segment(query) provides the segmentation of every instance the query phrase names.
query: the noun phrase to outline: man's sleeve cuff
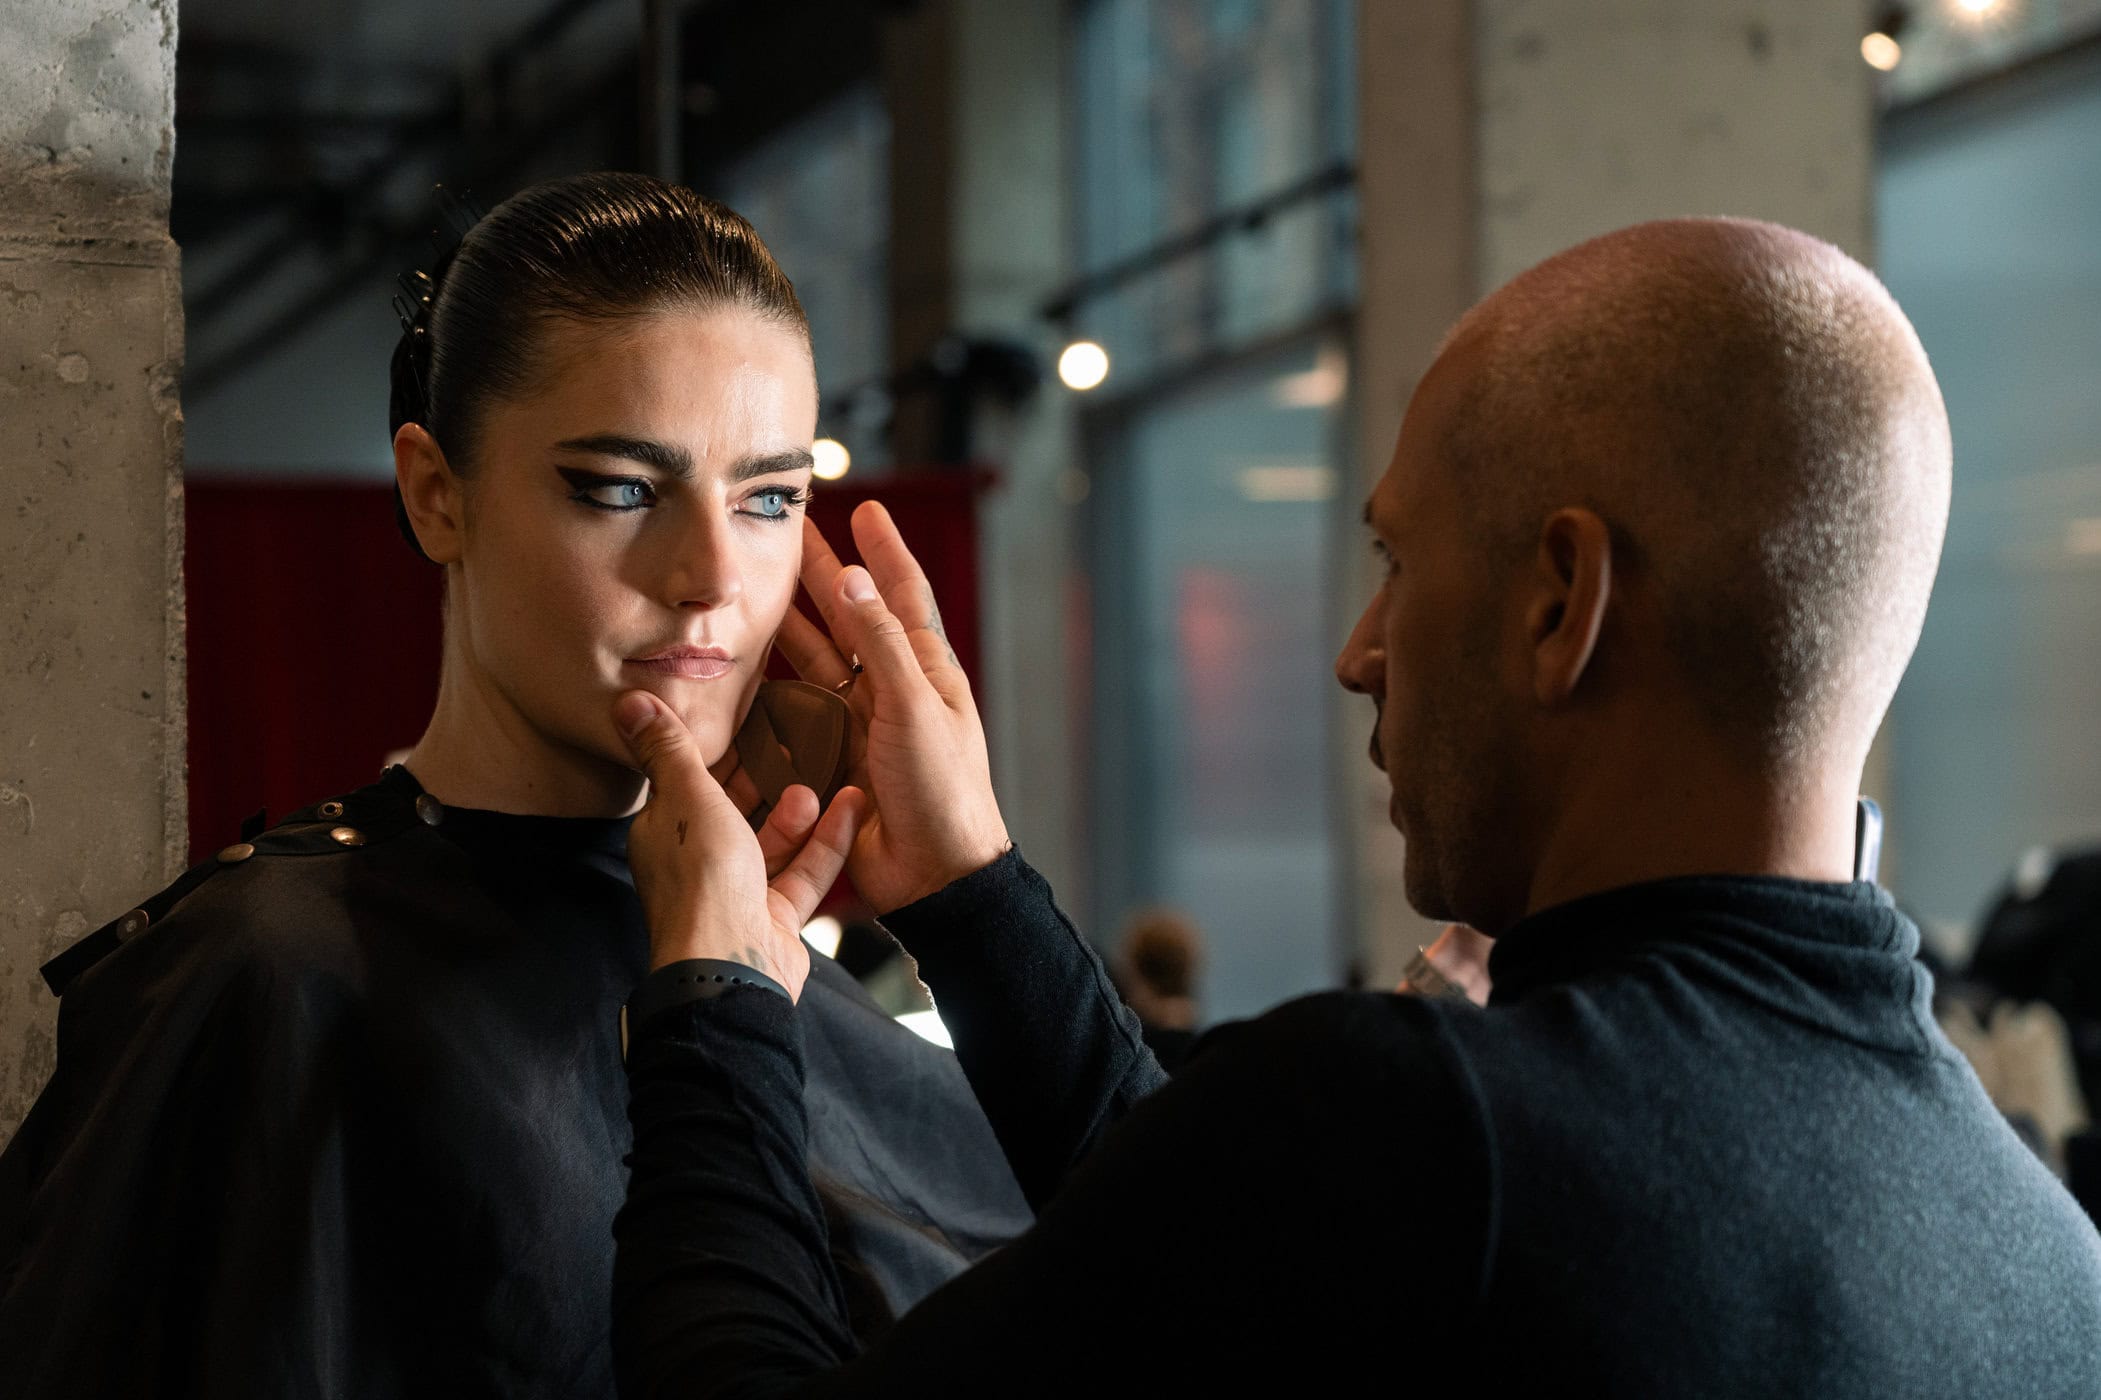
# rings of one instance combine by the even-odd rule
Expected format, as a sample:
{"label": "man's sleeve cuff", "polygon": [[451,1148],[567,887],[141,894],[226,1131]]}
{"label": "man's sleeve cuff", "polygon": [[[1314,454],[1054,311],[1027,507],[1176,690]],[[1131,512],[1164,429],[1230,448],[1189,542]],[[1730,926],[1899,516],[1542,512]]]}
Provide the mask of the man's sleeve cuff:
{"label": "man's sleeve cuff", "polygon": [[879,918],[879,923],[911,951],[955,932],[984,930],[1010,921],[1012,910],[1032,897],[1043,898],[1048,892],[1040,876],[1024,861],[1017,846],[1013,846],[986,866],[925,897]]}

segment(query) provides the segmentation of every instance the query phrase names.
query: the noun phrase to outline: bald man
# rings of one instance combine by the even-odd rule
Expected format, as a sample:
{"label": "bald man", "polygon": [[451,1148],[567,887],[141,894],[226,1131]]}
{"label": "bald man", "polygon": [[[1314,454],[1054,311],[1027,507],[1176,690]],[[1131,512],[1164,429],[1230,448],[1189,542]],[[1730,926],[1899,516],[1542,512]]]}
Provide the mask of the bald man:
{"label": "bald man", "polygon": [[[1270,1386],[1451,1395],[1953,1397],[2101,1397],[2101,1241],[2068,1196],[2012,1134],[1931,1019],[1915,929],[1875,886],[1852,882],[1854,800],[1865,754],[1920,632],[1949,506],[1949,429],[1927,357],[1887,291],[1839,250],[1786,229],[1730,220],[1648,224],[1585,244],[1523,275],[1466,316],[1415,393],[1392,462],[1365,511],[1386,574],[1337,663],[1341,683],[1378,703],[1372,758],[1387,772],[1414,905],[1496,936],[1490,1005],[1352,993],[1312,997],[1207,1037],[1166,1084],[1096,960],[1016,853],[987,856],[997,810],[971,749],[976,715],[941,663],[921,585],[881,537],[862,541],[882,596],[856,571],[816,583],[841,653],[859,654],[887,750],[916,757],[868,777],[894,858],[855,846],[856,885],[933,892],[884,918],[917,959],[1040,1223],[1024,1238],[931,1297],[855,1359],[802,1163],[796,1012],[788,996],[747,989],[664,1013],[636,1029],[634,1188],[620,1227],[618,1339],[628,1394],[1052,1394]],[[641,840],[632,858],[667,888],[710,888],[713,844]],[[673,808],[705,778],[646,734],[638,751]],[[713,957],[764,944],[763,930],[697,935],[671,902],[660,919]]]}

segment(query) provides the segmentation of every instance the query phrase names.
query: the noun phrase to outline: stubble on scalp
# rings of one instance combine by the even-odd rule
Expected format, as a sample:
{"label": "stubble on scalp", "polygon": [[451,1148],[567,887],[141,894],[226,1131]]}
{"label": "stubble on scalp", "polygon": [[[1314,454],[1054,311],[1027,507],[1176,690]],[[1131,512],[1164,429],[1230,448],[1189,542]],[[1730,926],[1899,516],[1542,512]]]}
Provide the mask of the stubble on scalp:
{"label": "stubble on scalp", "polygon": [[1576,247],[1523,274],[1467,315],[1447,342],[1465,348],[1471,369],[1447,419],[1441,454],[1455,471],[1462,500],[1488,551],[1531,551],[1545,518],[1566,505],[1594,509],[1613,530],[1615,573],[1638,572],[1664,606],[1670,654],[1714,723],[1767,770],[1782,771],[1863,754],[1917,641],[1945,530],[1951,459],[1945,410],[1924,351],[1906,318],[1873,275],[1833,246],[1776,225],[1717,219],[1643,224]]}

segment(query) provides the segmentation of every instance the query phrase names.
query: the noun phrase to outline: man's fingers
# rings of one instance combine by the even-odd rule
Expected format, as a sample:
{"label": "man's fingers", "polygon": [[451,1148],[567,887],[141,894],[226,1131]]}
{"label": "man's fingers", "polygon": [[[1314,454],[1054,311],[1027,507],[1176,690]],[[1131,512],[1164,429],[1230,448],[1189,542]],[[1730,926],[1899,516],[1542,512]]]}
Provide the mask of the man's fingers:
{"label": "man's fingers", "polygon": [[785,790],[768,815],[757,836],[769,881],[779,876],[808,841],[821,813],[815,793],[809,787],[798,784]]}
{"label": "man's fingers", "polygon": [[806,515],[804,519],[802,541],[801,582],[817,607],[826,625],[836,636],[835,598],[837,581],[841,566],[835,554],[814,522]]}
{"label": "man's fingers", "polygon": [[857,508],[851,518],[851,528],[859,553],[882,596],[908,630],[927,628],[939,633],[941,624],[933,592],[921,566],[910,552],[887,509],[880,502],[868,501]]}
{"label": "man's fingers", "polygon": [[867,570],[854,566],[841,571],[834,602],[835,639],[856,655],[867,671],[866,681],[876,686],[878,695],[892,695],[903,698],[929,683],[906,628],[885,604]]}
{"label": "man's fingers", "polygon": [[776,647],[802,679],[812,684],[832,689],[849,675],[849,666],[830,637],[796,607],[791,606],[775,641]]}
{"label": "man's fingers", "polygon": [[667,704],[650,692],[637,690],[625,693],[615,702],[614,719],[639,767],[655,789],[688,794],[695,788],[695,774],[709,778],[688,729]]}
{"label": "man's fingers", "polygon": [[798,930],[806,924],[843,869],[866,810],[866,797],[858,788],[842,788],[818,821],[804,844],[780,873],[769,880],[771,894],[787,908],[774,910],[779,921]]}

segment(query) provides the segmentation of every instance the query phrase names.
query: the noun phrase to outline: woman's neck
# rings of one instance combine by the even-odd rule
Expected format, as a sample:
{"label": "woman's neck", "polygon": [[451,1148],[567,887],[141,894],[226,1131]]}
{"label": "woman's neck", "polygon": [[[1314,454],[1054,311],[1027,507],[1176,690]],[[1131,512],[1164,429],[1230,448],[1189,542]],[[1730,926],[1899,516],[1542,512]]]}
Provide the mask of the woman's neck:
{"label": "woman's neck", "polygon": [[631,769],[561,741],[538,728],[497,689],[456,658],[448,646],[435,710],[425,733],[408,755],[407,764],[425,790],[448,805],[524,815],[576,817],[616,817],[636,812],[646,795],[646,781]]}

